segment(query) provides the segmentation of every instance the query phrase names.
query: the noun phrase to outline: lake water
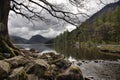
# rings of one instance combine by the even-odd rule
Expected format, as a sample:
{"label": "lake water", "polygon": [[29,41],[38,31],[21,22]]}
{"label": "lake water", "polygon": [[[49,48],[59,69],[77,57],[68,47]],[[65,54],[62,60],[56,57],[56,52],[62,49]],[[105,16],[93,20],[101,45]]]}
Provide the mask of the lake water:
{"label": "lake water", "polygon": [[77,48],[74,46],[60,46],[62,47],[58,46],[54,46],[54,48],[52,45],[40,44],[15,44],[21,48],[29,49],[33,48],[37,50],[41,53],[42,52],[54,52],[58,53],[63,54],[67,57],[69,58],[70,57],[75,58],[77,60],[116,60],[120,58],[116,55],[112,54],[108,53],[110,54],[106,53],[108,54],[104,53],[101,53],[98,49],[93,47],[93,48],[80,47],[78,48],[77,46]]}
{"label": "lake water", "polygon": [[36,44],[15,44],[18,46],[22,48],[29,49],[33,48],[39,51],[40,53],[45,52],[53,52],[63,54],[74,64],[77,64],[80,68],[82,70],[83,74],[85,77],[89,77],[94,78],[91,80],[120,80],[120,58],[114,54],[106,53],[102,53],[96,48],[89,48],[83,47],[67,46],[55,46],[53,47],[52,45]]}

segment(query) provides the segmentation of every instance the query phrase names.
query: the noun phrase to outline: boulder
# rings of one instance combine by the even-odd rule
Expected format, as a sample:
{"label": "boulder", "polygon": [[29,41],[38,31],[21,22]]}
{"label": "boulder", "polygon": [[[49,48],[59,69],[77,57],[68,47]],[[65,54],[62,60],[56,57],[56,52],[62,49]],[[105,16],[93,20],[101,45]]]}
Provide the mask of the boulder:
{"label": "boulder", "polygon": [[45,53],[43,54],[38,58],[50,60],[53,59],[54,55],[55,57],[55,53],[49,52],[51,53]]}
{"label": "boulder", "polygon": [[34,52],[34,49],[27,50],[23,49],[21,49],[21,52],[25,54],[24,55],[28,58],[33,57],[31,58],[35,58],[39,57],[38,51],[35,50]]}
{"label": "boulder", "polygon": [[7,62],[12,66],[10,67],[18,67],[20,64],[20,66],[25,65],[28,61],[29,60],[22,56],[15,56],[15,57],[8,59],[3,60]]}
{"label": "boulder", "polygon": [[35,53],[39,53],[39,51],[38,51],[33,48],[32,49],[31,47],[30,52]]}
{"label": "boulder", "polygon": [[58,62],[54,64],[60,69],[64,69],[62,70],[66,69],[71,66],[71,62],[67,60],[63,60],[65,59],[61,60]]}
{"label": "boulder", "polygon": [[4,61],[0,61],[0,78],[3,78],[7,76],[10,71],[10,67],[9,63],[8,63]]}
{"label": "boulder", "polygon": [[85,77],[85,80],[92,80],[90,79]]}
{"label": "boulder", "polygon": [[24,72],[24,67],[21,67],[14,69],[11,73],[8,78],[8,80],[27,80],[27,75],[25,71]]}
{"label": "boulder", "polygon": [[49,69],[49,64],[47,64],[47,62],[41,59],[36,59],[38,60],[34,60],[33,62],[27,64],[24,69],[25,69],[25,71],[29,74],[34,74],[40,77],[42,77],[44,75],[45,71]]}
{"label": "boulder", "polygon": [[56,65],[53,64],[49,66],[51,67],[47,70],[45,72],[43,76],[45,79],[50,80],[55,80],[53,79],[57,76],[55,75],[58,75],[58,70],[56,66]]}
{"label": "boulder", "polygon": [[67,70],[62,73],[61,73],[57,76],[57,80],[84,80],[82,73],[79,67],[71,65]]}
{"label": "boulder", "polygon": [[28,78],[27,80],[39,80],[39,79],[36,75],[32,74],[30,74],[29,73]]}
{"label": "boulder", "polygon": [[49,69],[50,66],[49,65],[46,61],[41,59],[36,59],[38,60],[34,60],[34,63],[37,65],[44,67],[45,69]]}
{"label": "boulder", "polygon": [[55,64],[65,59],[66,58],[62,55],[55,55],[51,57],[52,58],[47,60],[49,64]]}

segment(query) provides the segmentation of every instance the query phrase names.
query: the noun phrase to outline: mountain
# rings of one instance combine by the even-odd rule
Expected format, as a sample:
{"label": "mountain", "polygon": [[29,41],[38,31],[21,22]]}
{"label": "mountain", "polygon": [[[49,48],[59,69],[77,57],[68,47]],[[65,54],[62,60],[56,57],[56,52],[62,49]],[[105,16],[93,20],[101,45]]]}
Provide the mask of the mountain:
{"label": "mountain", "polygon": [[40,35],[36,35],[32,36],[29,40],[16,36],[10,36],[11,39],[13,43],[18,44],[36,44],[39,43],[37,44],[41,43],[45,43],[52,39],[53,38],[46,38]]}
{"label": "mountain", "polygon": [[87,18],[86,22],[92,22],[97,18],[95,17],[101,16],[101,15],[106,13],[110,11],[111,10],[115,10],[117,6],[120,6],[120,0],[117,2],[109,4],[104,7],[99,11],[94,14],[88,19]]}
{"label": "mountain", "polygon": [[28,42],[29,43],[33,44],[40,43],[45,43],[50,40],[50,38],[46,38],[40,35],[35,35],[33,36],[32,36]]}
{"label": "mountain", "polygon": [[10,36],[11,39],[13,43],[18,44],[24,44],[28,42],[28,40],[17,36]]}
{"label": "mountain", "polygon": [[65,43],[70,43],[72,44],[76,42],[86,42],[91,43],[89,42],[98,43],[108,43],[113,44],[111,43],[119,44],[120,42],[120,1],[117,1],[119,2],[109,4],[104,7],[99,11],[92,16],[87,20],[84,22],[76,29],[70,32],[66,31],[62,34],[57,37],[54,41],[56,41],[54,42],[58,44]]}

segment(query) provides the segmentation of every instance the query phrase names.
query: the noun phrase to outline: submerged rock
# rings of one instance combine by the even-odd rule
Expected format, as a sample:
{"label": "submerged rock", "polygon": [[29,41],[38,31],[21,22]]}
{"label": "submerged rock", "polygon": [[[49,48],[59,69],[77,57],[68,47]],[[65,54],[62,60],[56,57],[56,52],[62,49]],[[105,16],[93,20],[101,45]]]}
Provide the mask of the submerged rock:
{"label": "submerged rock", "polygon": [[86,78],[84,79],[86,80],[90,80],[92,79]]}

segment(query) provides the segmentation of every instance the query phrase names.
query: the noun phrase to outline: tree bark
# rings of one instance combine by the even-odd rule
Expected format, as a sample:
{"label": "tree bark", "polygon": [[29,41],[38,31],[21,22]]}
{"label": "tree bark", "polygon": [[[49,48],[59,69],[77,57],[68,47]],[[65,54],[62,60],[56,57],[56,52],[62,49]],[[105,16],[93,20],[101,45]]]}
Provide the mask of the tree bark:
{"label": "tree bark", "polygon": [[17,50],[19,49],[15,47],[11,42],[9,37],[8,28],[8,19],[10,8],[10,0],[0,0],[0,52],[3,53],[10,53],[10,58],[11,56],[15,56],[16,49]]}
{"label": "tree bark", "polygon": [[1,38],[5,39],[3,40],[8,40],[9,36],[8,35],[8,17],[10,9],[10,0],[0,0],[0,34]]}

